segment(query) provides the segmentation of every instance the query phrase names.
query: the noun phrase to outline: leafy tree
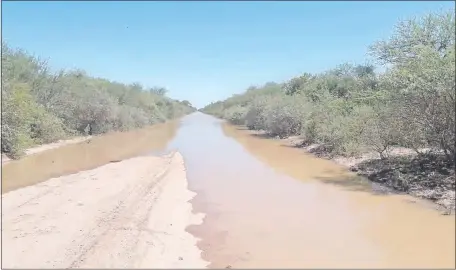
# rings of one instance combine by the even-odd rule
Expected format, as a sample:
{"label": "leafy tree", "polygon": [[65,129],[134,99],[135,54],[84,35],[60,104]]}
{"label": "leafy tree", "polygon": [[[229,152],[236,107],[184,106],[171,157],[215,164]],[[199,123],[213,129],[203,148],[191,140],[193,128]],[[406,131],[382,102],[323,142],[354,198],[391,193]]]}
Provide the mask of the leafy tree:
{"label": "leafy tree", "polygon": [[147,91],[138,83],[128,85],[89,76],[84,70],[59,71],[55,73],[50,73],[48,63],[21,50],[9,48],[6,43],[2,43],[2,152],[7,154],[14,158],[19,157],[25,148],[34,144],[47,143],[63,138],[76,135],[94,135],[116,130],[127,130],[133,128],[138,128],[184,115],[194,110],[189,102],[183,103],[175,101],[165,96],[166,92],[165,88],[159,88],[155,91]]}
{"label": "leafy tree", "polygon": [[370,48],[370,54],[381,64],[385,65],[386,71],[380,74],[376,73],[375,66],[368,64],[355,65],[346,63],[324,72],[317,74],[305,73],[282,84],[269,83],[258,87],[249,87],[245,93],[233,96],[223,101],[212,103],[201,110],[239,123],[245,123],[249,129],[262,129],[273,135],[286,136],[300,134],[310,143],[324,144],[327,150],[337,154],[354,155],[370,150],[377,151],[383,159],[391,146],[403,146],[411,148],[420,153],[422,148],[428,148],[445,153],[448,161],[455,162],[455,95],[455,17],[454,10],[440,13],[431,13],[423,17],[402,21],[397,24],[395,32],[390,38],[376,42]]}
{"label": "leafy tree", "polygon": [[152,93],[162,96],[167,95],[165,94],[169,91],[165,88],[161,87],[153,87],[152,89],[151,87],[149,91]]}
{"label": "leafy tree", "polygon": [[448,49],[454,48],[455,32],[455,13],[453,9],[448,11],[440,13],[430,13],[423,17],[400,21],[395,28],[395,32],[391,38],[377,42],[370,47],[371,54],[382,63],[397,65],[405,64],[418,56],[419,52],[418,47],[427,47],[431,50],[436,52],[442,57],[448,53]]}

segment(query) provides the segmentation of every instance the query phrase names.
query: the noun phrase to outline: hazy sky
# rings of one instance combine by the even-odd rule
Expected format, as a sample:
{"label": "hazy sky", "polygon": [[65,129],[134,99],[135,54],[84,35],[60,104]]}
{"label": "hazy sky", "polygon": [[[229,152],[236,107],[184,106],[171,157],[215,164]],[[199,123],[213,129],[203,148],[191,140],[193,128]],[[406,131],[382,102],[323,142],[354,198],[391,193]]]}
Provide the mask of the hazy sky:
{"label": "hazy sky", "polygon": [[92,75],[126,83],[139,82],[146,86],[163,86],[169,88],[171,97],[188,100],[198,107],[243,91],[250,85],[258,85],[270,81],[283,81],[303,72],[319,72],[345,62],[363,63],[366,59],[367,47],[374,41],[390,35],[398,19],[454,7],[454,2],[205,2],[92,2],[2,2],[3,40],[13,47],[20,47],[38,56],[48,58],[52,68],[82,68]]}

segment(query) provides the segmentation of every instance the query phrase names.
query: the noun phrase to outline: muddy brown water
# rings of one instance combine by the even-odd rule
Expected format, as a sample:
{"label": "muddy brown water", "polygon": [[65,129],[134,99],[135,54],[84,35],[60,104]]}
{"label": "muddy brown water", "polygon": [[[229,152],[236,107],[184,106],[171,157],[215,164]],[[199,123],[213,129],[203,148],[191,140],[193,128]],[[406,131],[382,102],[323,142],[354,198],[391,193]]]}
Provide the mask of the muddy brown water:
{"label": "muddy brown water", "polygon": [[184,156],[190,188],[198,194],[193,200],[195,211],[207,213],[203,224],[189,227],[190,232],[201,238],[199,245],[206,260],[210,261],[213,268],[246,268],[250,267],[265,268],[384,268],[455,268],[455,216],[444,216],[409,196],[380,192],[370,184],[330,161],[316,158],[300,150],[284,146],[282,142],[263,139],[235,127],[224,124],[221,120],[198,112],[184,118],[175,138],[168,144],[167,151],[178,149]]}
{"label": "muddy brown water", "polygon": [[165,149],[167,144],[175,135],[180,122],[175,120],[144,128],[125,132],[114,132],[94,137],[88,140],[75,144],[66,145],[61,147],[30,155],[17,160],[12,161],[2,165],[2,194],[23,187],[39,183],[53,177],[57,177],[95,168],[110,162],[114,162],[139,155],[148,153],[152,151],[159,151]]}
{"label": "muddy brown water", "polygon": [[200,238],[199,246],[203,251],[203,257],[210,262],[212,268],[347,268],[402,268],[455,268],[455,216],[444,216],[408,196],[379,193],[377,188],[332,162],[307,155],[301,150],[284,146],[282,142],[260,138],[208,115],[195,113],[182,119],[136,131],[104,135],[79,144],[70,145],[29,156],[2,166],[2,193],[43,181],[49,178],[89,169],[111,162],[142,154],[158,155],[178,149],[184,157],[190,188],[198,194],[192,201],[195,211],[207,213],[203,224],[189,227],[189,231]]}

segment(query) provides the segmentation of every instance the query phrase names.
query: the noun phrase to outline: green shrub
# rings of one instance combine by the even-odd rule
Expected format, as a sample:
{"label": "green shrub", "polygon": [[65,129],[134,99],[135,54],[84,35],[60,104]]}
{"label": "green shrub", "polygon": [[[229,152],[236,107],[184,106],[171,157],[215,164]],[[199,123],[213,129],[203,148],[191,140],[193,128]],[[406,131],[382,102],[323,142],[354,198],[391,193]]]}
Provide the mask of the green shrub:
{"label": "green shrub", "polygon": [[249,87],[245,93],[208,105],[203,111],[222,117],[232,117],[231,109],[248,108],[244,118],[247,128],[266,131],[274,135],[285,137],[300,133],[307,143],[318,143],[334,154],[355,155],[365,151],[376,151],[384,158],[390,146],[403,146],[411,148],[418,152],[425,147],[444,152],[448,160],[454,162],[456,153],[455,132],[455,65],[455,18],[454,9],[447,11],[399,22],[392,37],[375,43],[370,49],[371,54],[382,64],[387,64],[382,74],[376,73],[374,66],[369,64],[361,65],[344,64],[328,71],[317,74],[305,73],[282,84],[268,83],[260,87]]}
{"label": "green shrub", "polygon": [[233,106],[224,112],[224,118],[228,120],[232,123],[238,125],[244,125],[245,123],[245,119],[247,112],[247,108],[243,107],[238,105],[239,106]]}
{"label": "green shrub", "polygon": [[30,137],[33,139],[35,144],[41,144],[53,142],[63,138],[65,138],[66,134],[63,125],[62,120],[48,112],[42,107],[38,107],[33,116],[31,128],[31,133]]}
{"label": "green shrub", "polygon": [[278,136],[282,138],[287,137],[293,135],[299,134],[302,128],[303,114],[304,109],[303,106],[305,104],[300,104],[295,98],[288,96],[278,96],[270,100],[265,112],[266,122],[266,129],[270,134],[274,136]]}
{"label": "green shrub", "polygon": [[33,145],[33,141],[31,137],[31,128],[34,111],[38,105],[34,101],[27,84],[14,82],[4,82],[2,85],[2,140],[2,153],[6,153],[12,157],[17,157],[21,155],[27,146]]}
{"label": "green shrub", "polygon": [[137,83],[127,85],[89,76],[83,70],[76,70],[68,72],[60,71],[54,74],[50,73],[46,62],[29,55],[22,51],[9,48],[6,44],[2,42],[2,152],[14,158],[19,157],[24,149],[34,144],[46,143],[70,136],[78,135],[99,134],[114,130],[125,130],[142,127],[169,119],[179,117],[195,110],[189,102],[178,102],[165,96],[167,90],[163,88],[155,88],[147,90]]}
{"label": "green shrub", "polygon": [[249,129],[256,130],[266,130],[267,128],[266,121],[266,109],[268,105],[271,98],[272,97],[259,97],[258,100],[254,100],[246,114],[245,121],[246,119],[246,124]]}

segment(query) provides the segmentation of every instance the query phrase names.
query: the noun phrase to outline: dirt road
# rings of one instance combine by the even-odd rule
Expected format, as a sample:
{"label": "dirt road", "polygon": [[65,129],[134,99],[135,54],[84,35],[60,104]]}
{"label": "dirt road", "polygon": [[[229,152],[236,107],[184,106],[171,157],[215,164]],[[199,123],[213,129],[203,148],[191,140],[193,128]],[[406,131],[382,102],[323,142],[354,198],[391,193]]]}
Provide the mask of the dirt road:
{"label": "dirt road", "polygon": [[192,205],[188,202],[195,194],[187,190],[187,183],[183,158],[178,152],[164,157],[139,157],[105,165],[98,168],[48,180],[39,184],[12,191],[2,195],[3,239],[2,244],[4,268],[163,268],[186,267],[203,268],[208,264],[201,259],[200,252],[196,246],[197,239],[184,230],[188,225],[201,223],[203,216],[192,214]]}
{"label": "dirt road", "polygon": [[[391,193],[329,160],[320,159],[277,141],[265,139],[206,115],[195,113],[176,123],[170,123],[131,132],[93,137],[90,142],[69,145],[28,156],[2,166],[2,231],[3,267],[42,268],[298,268],[393,268],[455,268],[455,216],[444,215],[420,200],[407,195]],[[151,157],[164,153],[171,153],[161,157]]]}

